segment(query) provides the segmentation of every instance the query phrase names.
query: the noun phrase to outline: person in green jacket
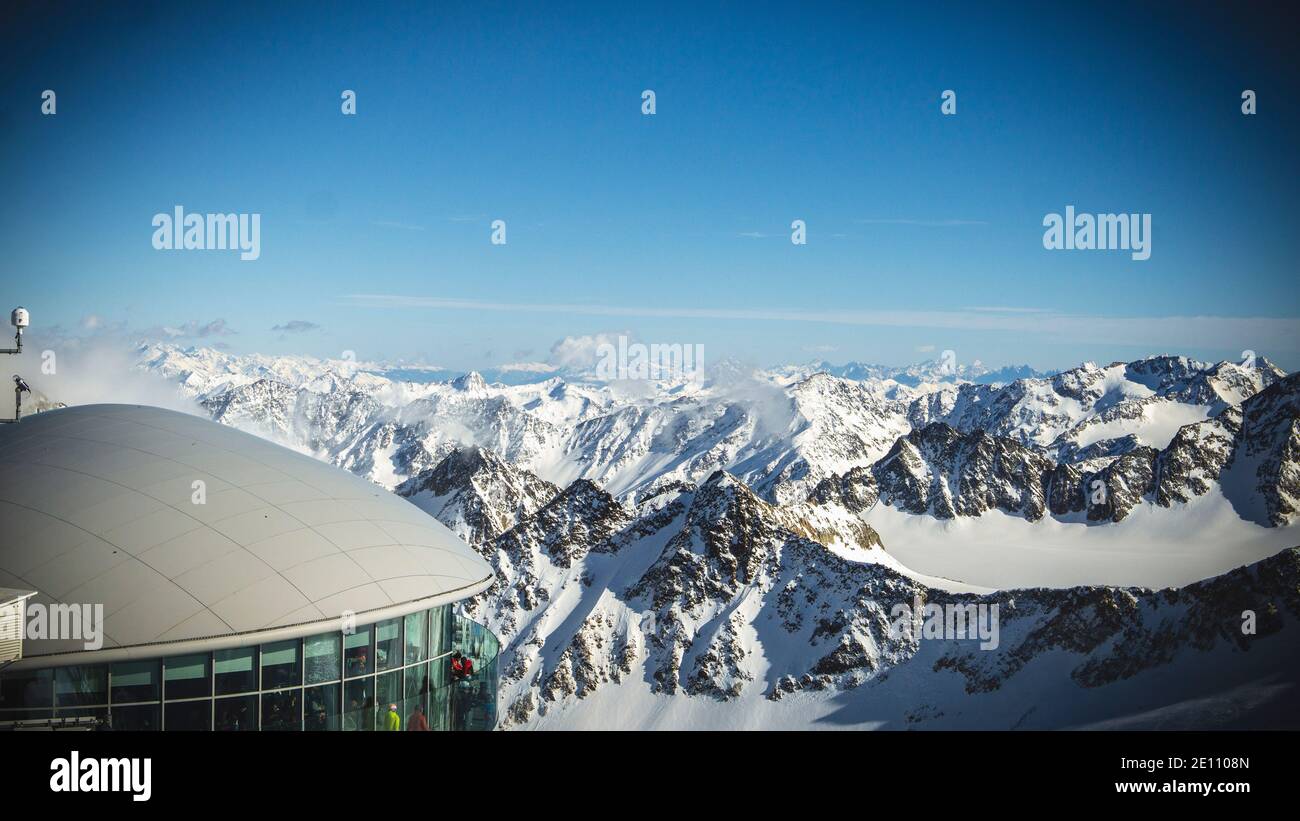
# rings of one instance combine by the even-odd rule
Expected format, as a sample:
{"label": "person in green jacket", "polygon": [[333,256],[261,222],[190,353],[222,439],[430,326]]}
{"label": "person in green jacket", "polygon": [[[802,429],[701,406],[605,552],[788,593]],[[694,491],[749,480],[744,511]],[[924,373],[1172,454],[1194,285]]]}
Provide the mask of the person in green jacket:
{"label": "person in green jacket", "polygon": [[384,729],[388,731],[395,731],[400,730],[401,720],[397,710],[397,704],[390,704],[388,711],[384,720]]}

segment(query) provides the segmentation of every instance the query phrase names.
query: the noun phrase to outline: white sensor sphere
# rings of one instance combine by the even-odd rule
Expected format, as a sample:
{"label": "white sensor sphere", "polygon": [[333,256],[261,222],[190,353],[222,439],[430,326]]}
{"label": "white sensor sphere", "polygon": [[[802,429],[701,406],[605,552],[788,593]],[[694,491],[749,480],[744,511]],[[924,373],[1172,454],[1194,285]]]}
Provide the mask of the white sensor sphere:
{"label": "white sensor sphere", "polygon": [[12,310],[11,318],[11,322],[14,327],[21,329],[29,326],[29,312],[24,307],[18,307]]}

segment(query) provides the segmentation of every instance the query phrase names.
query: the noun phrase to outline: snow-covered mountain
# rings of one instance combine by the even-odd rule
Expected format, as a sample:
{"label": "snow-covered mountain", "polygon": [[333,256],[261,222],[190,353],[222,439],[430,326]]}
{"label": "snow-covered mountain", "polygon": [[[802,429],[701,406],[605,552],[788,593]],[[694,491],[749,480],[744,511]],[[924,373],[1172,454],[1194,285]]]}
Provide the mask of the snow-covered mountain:
{"label": "snow-covered mountain", "polygon": [[804,377],[817,373],[825,373],[839,378],[858,381],[879,381],[890,380],[904,385],[915,386],[928,383],[948,383],[970,382],[982,384],[1006,384],[1019,379],[1040,378],[1047,375],[1026,365],[1011,365],[991,370],[977,359],[969,364],[939,359],[906,366],[890,366],[852,362],[836,365],[823,361],[781,368],[776,371],[786,377]]}
{"label": "snow-covered mountain", "polygon": [[298,358],[239,357],[203,350],[150,344],[140,349],[141,367],[174,380],[221,421],[254,430],[321,457],[392,488],[437,463],[456,446],[476,445],[561,487],[578,478],[588,478],[625,501],[665,480],[699,483],[719,469],[734,474],[770,502],[798,503],[821,481],[873,463],[896,450],[899,439],[941,423],[961,435],[979,433],[1015,441],[1056,464],[1076,466],[1066,479],[1093,475],[1145,448],[1163,451],[1185,426],[1213,420],[1286,375],[1262,358],[1254,368],[1165,356],[1101,367],[1089,363],[1049,377],[1020,379],[1002,386],[962,382],[927,382],[908,387],[890,378],[845,379],[821,372],[794,377],[786,370],[753,373],[699,385],[670,385],[653,392],[627,390],[625,385],[567,381],[558,377],[527,385],[489,384],[476,372],[446,382],[418,383],[389,378],[380,367]]}
{"label": "snow-covered mountain", "polygon": [[[506,726],[596,727],[861,725],[899,727],[1055,727],[1110,720],[1148,725],[1144,712],[1175,708],[1188,699],[1230,700],[1235,688],[1253,688],[1262,680],[1295,682],[1300,641],[1300,550],[1287,550],[1248,568],[1178,590],[1096,587],[975,592],[950,583],[923,580],[881,558],[879,536],[867,525],[857,533],[857,554],[850,559],[826,547],[814,523],[762,500],[732,476],[719,472],[698,488],[676,487],[641,510],[626,509],[586,480],[576,482],[548,506],[480,549],[498,570],[500,582],[468,607],[505,639],[503,705]],[[983,650],[978,639],[928,638],[923,632],[893,631],[895,606],[915,602],[968,609],[998,605],[1000,642]],[[1256,633],[1242,634],[1242,614],[1257,609]],[[1246,719],[1215,705],[1220,720],[1232,725]],[[1208,723],[1203,710],[1191,719],[1197,727]]]}
{"label": "snow-covered mountain", "polygon": [[488,542],[518,524],[521,519],[538,511],[559,493],[559,489],[529,473],[512,467],[491,451],[475,446],[454,450],[435,467],[418,474],[399,485],[395,491],[445,524],[472,545]]}
{"label": "snow-covered mountain", "polygon": [[[948,519],[958,516],[979,516],[994,509],[1035,521],[1046,515],[1065,517],[1082,512],[1089,521],[1122,521],[1136,505],[1147,501],[1165,507],[1206,494],[1222,479],[1222,492],[1244,518],[1277,527],[1292,522],[1300,499],[1300,463],[1293,454],[1300,443],[1300,380],[1300,373],[1277,380],[1239,405],[1223,405],[1215,417],[1182,426],[1165,449],[1146,445],[1134,434],[1108,441],[1106,448],[1068,449],[1037,448],[1018,439],[993,435],[980,427],[964,433],[945,422],[931,422],[899,438],[887,455],[874,464],[828,480],[814,492],[821,499],[832,493],[853,495],[856,504],[875,504],[876,500],[910,513]],[[1059,463],[1051,457],[1053,452],[1064,457]]]}
{"label": "snow-covered mountain", "polygon": [[[498,571],[498,583],[469,606],[504,639],[502,711],[508,726],[738,726],[1043,727],[1118,721],[1141,727],[1179,714],[1198,727],[1212,711],[1230,725],[1259,720],[1277,701],[1265,682],[1298,682],[1295,522],[1300,511],[1300,380],[1261,360],[1255,368],[1163,356],[990,384],[929,379],[923,367],[910,374],[833,373],[795,369],[729,373],[701,384],[620,385],[553,377],[528,384],[496,385],[473,373],[438,382],[409,382],[379,366],[289,358],[238,357],[201,350],[145,346],[140,367],[170,379],[220,421],[260,433],[358,473],[413,500],[480,550]],[[889,630],[894,604],[999,605],[1002,642],[990,651],[967,639],[931,639]],[[1258,614],[1257,633],[1240,632],[1245,610]]]}

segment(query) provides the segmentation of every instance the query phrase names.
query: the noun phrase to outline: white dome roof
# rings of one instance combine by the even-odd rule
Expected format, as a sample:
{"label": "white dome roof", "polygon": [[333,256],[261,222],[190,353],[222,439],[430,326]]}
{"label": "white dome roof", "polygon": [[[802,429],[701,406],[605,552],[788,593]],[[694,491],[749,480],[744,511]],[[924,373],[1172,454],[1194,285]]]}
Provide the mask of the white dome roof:
{"label": "white dome roof", "polygon": [[[146,406],[92,405],[44,412],[0,428],[0,586],[38,591],[33,603],[104,604],[104,648],[226,637],[258,631],[305,634],[331,628],[281,629],[334,619],[349,610],[364,624],[367,610],[383,617],[464,598],[491,585],[492,567],[447,528],[405,500],[347,472],[240,431],[195,416]],[[82,641],[26,641],[24,656],[83,651]],[[193,503],[194,482],[205,482],[206,504]],[[255,643],[259,637],[220,645]]]}

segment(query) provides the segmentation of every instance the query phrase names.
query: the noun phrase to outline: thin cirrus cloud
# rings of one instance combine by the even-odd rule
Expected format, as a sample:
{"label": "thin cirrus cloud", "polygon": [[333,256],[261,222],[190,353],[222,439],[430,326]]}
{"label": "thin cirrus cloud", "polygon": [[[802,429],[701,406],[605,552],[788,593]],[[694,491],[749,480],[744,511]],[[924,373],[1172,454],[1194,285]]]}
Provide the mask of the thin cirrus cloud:
{"label": "thin cirrus cloud", "polygon": [[1174,316],[1144,316],[1114,317],[1070,314],[1045,309],[983,308],[942,311],[877,310],[873,311],[626,306],[559,303],[516,303],[439,297],[380,294],[350,294],[342,298],[351,305],[375,308],[403,308],[582,315],[591,316],[823,323],[862,326],[926,328],[1019,333],[1056,341],[1125,344],[1169,350],[1179,349],[1194,341],[1198,346],[1228,349],[1293,350],[1300,335],[1300,319],[1284,317]]}
{"label": "thin cirrus cloud", "polygon": [[1031,307],[1001,306],[968,306],[961,309],[964,311],[986,313],[1021,314],[1039,314],[1056,313],[1055,309]]}
{"label": "thin cirrus cloud", "polygon": [[896,225],[930,227],[982,226],[990,224],[986,221],[959,219],[944,219],[936,220],[887,218],[889,219],[862,218],[854,221],[859,224],[870,225]]}

